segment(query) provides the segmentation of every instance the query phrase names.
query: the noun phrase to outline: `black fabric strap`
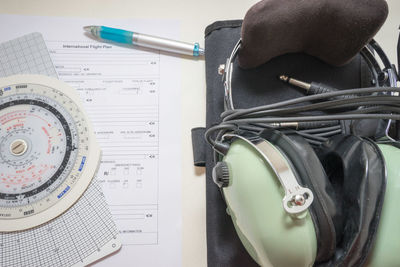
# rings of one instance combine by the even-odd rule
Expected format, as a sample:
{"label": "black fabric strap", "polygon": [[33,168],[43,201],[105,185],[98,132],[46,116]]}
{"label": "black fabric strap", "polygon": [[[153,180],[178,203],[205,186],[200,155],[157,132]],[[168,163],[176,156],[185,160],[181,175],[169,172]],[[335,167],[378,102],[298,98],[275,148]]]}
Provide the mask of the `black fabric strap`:
{"label": "black fabric strap", "polygon": [[204,136],[205,132],[205,128],[203,127],[196,127],[198,128],[194,128],[191,130],[192,134],[192,139],[193,155],[194,165],[198,167],[205,167],[206,165],[206,144]]}

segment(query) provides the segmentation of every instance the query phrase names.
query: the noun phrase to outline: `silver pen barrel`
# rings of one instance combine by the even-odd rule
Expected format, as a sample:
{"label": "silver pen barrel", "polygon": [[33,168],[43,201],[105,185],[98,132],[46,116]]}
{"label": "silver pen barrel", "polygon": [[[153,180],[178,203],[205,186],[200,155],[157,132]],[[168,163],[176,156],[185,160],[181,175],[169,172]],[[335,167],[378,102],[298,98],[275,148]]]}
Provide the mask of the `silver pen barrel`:
{"label": "silver pen barrel", "polygon": [[183,42],[153,36],[144,34],[133,33],[132,38],[132,43],[141,46],[154,49],[160,50],[187,55],[193,56],[202,55],[204,54],[204,50],[200,48],[198,44],[194,44]]}

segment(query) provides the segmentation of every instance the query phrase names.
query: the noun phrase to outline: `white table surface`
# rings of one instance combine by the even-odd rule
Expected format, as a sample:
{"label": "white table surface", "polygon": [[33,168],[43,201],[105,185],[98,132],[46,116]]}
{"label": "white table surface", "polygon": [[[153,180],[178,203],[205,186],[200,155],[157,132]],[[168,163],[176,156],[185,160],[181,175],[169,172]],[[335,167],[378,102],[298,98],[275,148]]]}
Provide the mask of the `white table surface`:
{"label": "white table surface", "polygon": [[[151,1],[129,0],[68,0],[64,1],[54,0],[0,0],[0,13],[7,14],[75,17],[90,18],[143,18],[173,19],[181,21],[181,40],[188,42],[199,42],[204,48],[204,30],[206,26],[217,20],[242,19],[247,11],[257,0],[205,0],[201,1],[185,0],[155,0]],[[194,267],[207,265],[206,248],[206,221],[205,198],[205,177],[203,169],[193,167],[192,149],[190,132],[191,128],[205,125],[205,108],[206,104],[205,97],[206,88],[205,83],[205,60],[194,60],[182,58],[181,120],[182,152],[182,213],[183,217],[182,242],[182,266],[189,266]],[[377,41],[381,44],[393,63],[397,62],[395,48],[397,43],[398,29],[400,22],[400,0],[389,0],[389,16],[386,22],[376,37]]]}

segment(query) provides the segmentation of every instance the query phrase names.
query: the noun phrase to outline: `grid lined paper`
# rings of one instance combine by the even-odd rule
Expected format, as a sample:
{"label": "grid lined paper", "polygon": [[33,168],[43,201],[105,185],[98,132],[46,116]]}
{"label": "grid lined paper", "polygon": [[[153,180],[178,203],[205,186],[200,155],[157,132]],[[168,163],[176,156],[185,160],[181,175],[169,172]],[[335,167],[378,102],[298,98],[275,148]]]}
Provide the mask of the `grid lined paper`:
{"label": "grid lined paper", "polygon": [[[76,204],[60,216],[47,223],[32,229],[10,233],[0,233],[0,266],[21,267],[27,266],[31,267],[38,266],[81,266],[86,265],[118,250],[121,245],[118,236],[118,231],[110,213],[101,189],[94,178],[88,188]],[[43,38],[40,33],[32,33],[16,39],[0,44],[0,77],[18,74],[41,74],[58,78]]]}
{"label": "grid lined paper", "polygon": [[32,33],[4,43],[0,44],[0,76],[3,77],[18,74],[41,74],[58,78],[57,74],[52,62],[44,40],[40,33]]}

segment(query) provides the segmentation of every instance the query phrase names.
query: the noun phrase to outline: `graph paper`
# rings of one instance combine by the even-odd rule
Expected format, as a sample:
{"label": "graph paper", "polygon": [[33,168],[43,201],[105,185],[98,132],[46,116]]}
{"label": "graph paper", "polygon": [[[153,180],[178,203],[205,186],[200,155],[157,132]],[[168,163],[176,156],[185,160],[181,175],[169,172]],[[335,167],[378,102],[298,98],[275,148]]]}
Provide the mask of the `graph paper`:
{"label": "graph paper", "polygon": [[16,74],[40,74],[55,77],[57,78],[57,74],[52,62],[44,40],[40,33],[32,33],[10,41],[0,44],[0,77],[10,76]]}
{"label": "graph paper", "polygon": [[[59,217],[43,225],[24,231],[8,233],[0,233],[0,266],[20,267],[25,266],[84,266],[118,250],[121,246],[117,229],[107,205],[101,189],[94,178],[88,188],[76,204]],[[57,77],[57,75],[43,38],[40,33],[32,33],[16,39],[0,44],[0,77],[18,74],[40,74]]]}

